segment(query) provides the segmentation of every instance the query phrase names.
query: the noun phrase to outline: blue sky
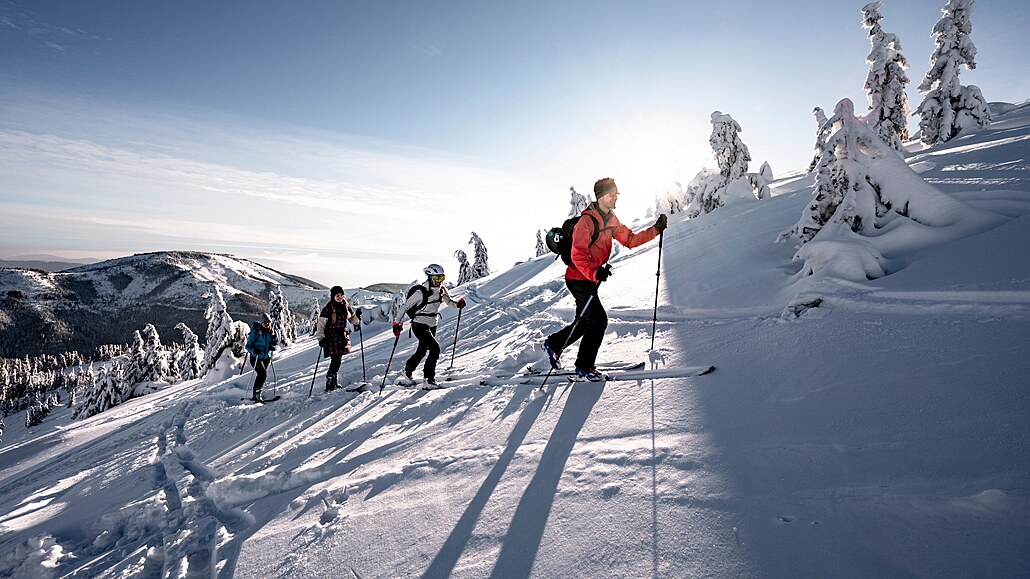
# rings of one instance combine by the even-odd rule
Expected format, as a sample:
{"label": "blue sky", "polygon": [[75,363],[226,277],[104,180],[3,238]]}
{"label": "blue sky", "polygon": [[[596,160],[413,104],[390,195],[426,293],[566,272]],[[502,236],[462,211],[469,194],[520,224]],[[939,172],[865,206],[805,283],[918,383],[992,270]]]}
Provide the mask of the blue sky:
{"label": "blue sky", "polygon": [[[486,241],[495,270],[532,255],[536,230],[559,224],[566,212],[570,185],[586,194],[597,177],[612,176],[623,191],[618,212],[625,222],[644,216],[657,188],[674,179],[686,184],[703,166],[715,166],[708,143],[711,111],[721,110],[740,122],[754,172],[767,160],[777,175],[808,166],[816,126],[810,111],[849,96],[863,110],[868,40],[860,24],[861,1],[579,2],[108,2],[0,1],[0,258],[31,253],[107,258],[136,252],[181,249],[235,253],[331,285],[413,280],[428,261],[455,271],[454,249],[467,251],[471,230]],[[1030,95],[1025,33],[1030,17],[1025,1],[984,2],[972,14],[978,69],[961,73],[962,83],[979,85],[988,101],[1020,102]],[[910,66],[909,96],[913,109],[932,48],[931,32],[944,0],[888,0],[881,9],[884,29],[899,35]]]}

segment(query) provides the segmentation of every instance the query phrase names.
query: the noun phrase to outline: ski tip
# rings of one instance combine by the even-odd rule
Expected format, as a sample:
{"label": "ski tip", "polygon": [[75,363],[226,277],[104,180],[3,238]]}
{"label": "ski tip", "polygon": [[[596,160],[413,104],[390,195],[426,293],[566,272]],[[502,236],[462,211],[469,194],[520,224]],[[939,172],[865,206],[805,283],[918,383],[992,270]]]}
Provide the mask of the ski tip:
{"label": "ski tip", "polygon": [[699,375],[704,375],[709,374],[715,371],[715,366],[709,366],[708,368],[699,373]]}

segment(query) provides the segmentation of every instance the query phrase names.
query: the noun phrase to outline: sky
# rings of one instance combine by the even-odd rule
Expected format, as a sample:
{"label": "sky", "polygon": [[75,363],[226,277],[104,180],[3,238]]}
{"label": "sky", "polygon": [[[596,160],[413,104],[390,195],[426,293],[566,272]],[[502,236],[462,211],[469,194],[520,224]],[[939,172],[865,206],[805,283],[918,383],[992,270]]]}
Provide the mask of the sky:
{"label": "sky", "polygon": [[[617,212],[626,223],[645,216],[657,190],[674,181],[686,184],[701,168],[715,165],[708,142],[712,111],[728,112],[741,126],[755,173],[766,160],[778,176],[808,166],[816,127],[811,111],[817,105],[829,111],[845,96],[864,110],[868,41],[859,19],[863,3],[802,1],[636,2],[248,2],[106,2],[6,0],[0,11],[0,259],[33,254],[102,259],[148,251],[189,250],[231,253],[329,285],[353,286],[415,280],[430,261],[456,273],[455,249],[472,254],[469,238],[474,230],[486,242],[492,267],[500,270],[534,255],[536,231],[560,224],[568,212],[569,187],[587,195],[596,179],[613,176],[622,191]],[[1024,34],[1030,10],[1024,1],[982,2],[974,9],[972,39],[978,50],[976,70],[961,72],[962,83],[979,85],[988,101],[1022,102],[1030,92]],[[882,26],[899,36],[910,64],[908,93],[913,109],[933,46],[930,34],[944,1],[885,2]]]}

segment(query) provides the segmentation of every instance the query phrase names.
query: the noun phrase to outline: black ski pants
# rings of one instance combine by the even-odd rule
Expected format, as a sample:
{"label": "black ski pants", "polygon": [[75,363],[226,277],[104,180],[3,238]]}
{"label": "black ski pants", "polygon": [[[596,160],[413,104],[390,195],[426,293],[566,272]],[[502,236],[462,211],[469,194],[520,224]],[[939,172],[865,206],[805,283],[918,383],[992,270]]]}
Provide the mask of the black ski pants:
{"label": "black ski pants", "polygon": [[[586,370],[596,366],[596,358],[608,324],[607,314],[597,295],[598,284],[583,280],[566,279],[566,284],[576,303],[577,315],[573,322],[561,330],[551,335],[547,339],[550,346],[560,356],[563,349],[582,338],[575,364],[576,368]],[[587,306],[591,295],[593,298]]]}
{"label": "black ski pants", "polygon": [[263,385],[265,383],[267,376],[267,370],[270,360],[258,360],[256,356],[250,355],[250,363],[254,368],[255,376],[253,388],[253,396],[256,398],[260,398]]}
{"label": "black ski pants", "polygon": [[439,343],[435,338],[437,327],[419,323],[412,323],[411,328],[418,341],[418,346],[414,353],[405,363],[405,374],[410,375],[418,366],[428,351],[428,355],[423,372],[426,381],[435,379],[436,366],[441,350]]}

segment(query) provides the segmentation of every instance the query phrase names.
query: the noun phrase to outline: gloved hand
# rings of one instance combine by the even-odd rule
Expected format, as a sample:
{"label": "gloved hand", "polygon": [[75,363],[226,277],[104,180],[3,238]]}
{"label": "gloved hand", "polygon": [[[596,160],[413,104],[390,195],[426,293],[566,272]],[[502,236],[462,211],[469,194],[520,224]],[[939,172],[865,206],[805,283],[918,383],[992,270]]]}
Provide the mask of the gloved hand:
{"label": "gloved hand", "polygon": [[360,329],[360,322],[353,324],[353,330],[355,331],[359,331]]}
{"label": "gloved hand", "polygon": [[361,319],[362,315],[362,309],[356,309],[355,312],[356,317],[360,319]]}
{"label": "gloved hand", "polygon": [[457,303],[457,307],[460,309],[465,307],[466,303],[464,299],[465,298],[460,298]]}
{"label": "gloved hand", "polygon": [[326,342],[326,338],[325,337],[318,339],[318,344],[320,347],[324,347]]}
{"label": "gloved hand", "polygon": [[668,224],[667,221],[667,217],[665,213],[660,214],[654,226],[657,232],[662,233],[666,229]]}
{"label": "gloved hand", "polygon": [[607,264],[599,268],[598,268],[595,274],[595,277],[598,282],[603,282],[607,280],[612,274],[612,270],[611,265]]}
{"label": "gloved hand", "polygon": [[395,337],[399,337],[401,333],[403,328],[403,324],[402,323],[394,322],[392,328]]}

